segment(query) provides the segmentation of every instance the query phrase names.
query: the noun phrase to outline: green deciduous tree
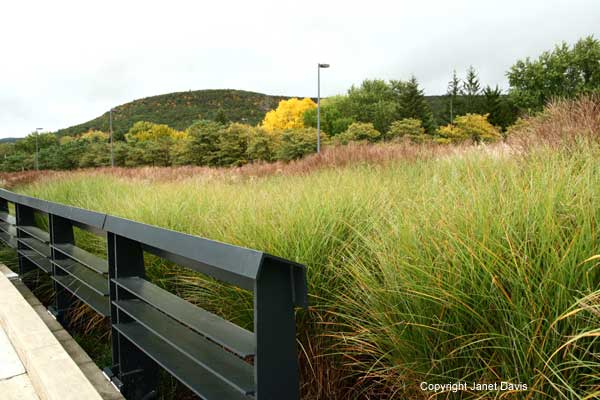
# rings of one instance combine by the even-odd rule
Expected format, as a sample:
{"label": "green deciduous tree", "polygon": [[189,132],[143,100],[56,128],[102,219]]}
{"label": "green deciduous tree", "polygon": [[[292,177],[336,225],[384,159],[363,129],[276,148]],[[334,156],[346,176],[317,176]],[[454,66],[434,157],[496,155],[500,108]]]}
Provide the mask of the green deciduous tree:
{"label": "green deciduous tree", "polygon": [[171,165],[178,166],[193,164],[193,159],[191,151],[191,136],[183,139],[175,141],[169,150],[169,154]]}
{"label": "green deciduous tree", "polygon": [[36,149],[36,140],[37,142],[38,151],[39,150],[58,144],[58,140],[55,134],[49,133],[32,133],[24,138],[17,141],[14,145],[15,151],[27,153],[34,154]]}
{"label": "green deciduous tree", "polygon": [[[288,161],[301,158],[308,154],[316,152],[317,139],[316,138],[316,129],[312,128],[306,128],[302,129],[285,130],[281,136],[281,141],[277,151],[277,158],[281,160]],[[322,139],[323,143],[327,141],[327,137],[323,134]]]}
{"label": "green deciduous tree", "polygon": [[29,154],[23,151],[16,151],[11,154],[7,155],[4,159],[2,163],[2,170],[9,172],[14,172],[32,169],[34,165],[34,160],[32,154]]}
{"label": "green deciduous tree", "polygon": [[564,42],[558,45],[551,51],[544,52],[535,61],[528,58],[516,62],[507,73],[510,85],[510,95],[515,104],[522,109],[529,110],[540,110],[551,99],[555,97],[572,98],[581,93],[586,93],[600,90],[600,42],[591,36],[578,40],[574,47],[570,47]]}
{"label": "green deciduous tree", "polygon": [[123,141],[116,141],[113,148],[115,165],[118,166],[127,166],[127,160],[128,156],[131,151],[131,145]]}
{"label": "green deciduous tree", "polygon": [[247,152],[249,137],[249,133],[252,128],[248,125],[237,123],[232,123],[221,131],[218,142],[218,165],[223,166],[240,166],[248,163]]}
{"label": "green deciduous tree", "polygon": [[350,114],[356,121],[368,123],[372,123],[375,128],[381,131],[387,131],[391,123],[398,118],[398,97],[391,85],[382,80],[366,80],[358,87],[352,86],[348,91],[348,109]]}
{"label": "green deciduous tree", "polygon": [[110,146],[106,143],[96,142],[94,143],[90,143],[86,145],[83,152],[80,156],[79,161],[79,168],[91,168],[110,165]]}
{"label": "green deciduous tree", "polygon": [[248,138],[247,157],[249,161],[272,161],[276,158],[276,154],[278,150],[281,135],[277,134],[271,134],[260,127],[253,127],[248,133]]}
{"label": "green deciduous tree", "polygon": [[210,166],[218,164],[219,154],[218,142],[220,133],[224,127],[223,125],[213,121],[201,120],[191,125],[187,130],[190,137],[189,148],[191,162],[196,165],[201,165]]}
{"label": "green deciduous tree", "polygon": [[[349,105],[349,100],[347,96],[332,96],[321,101],[321,130],[331,136],[337,135],[345,131],[351,123],[355,122],[355,118],[351,113]],[[304,115],[304,126],[317,128],[317,108],[313,108],[306,111]]]}

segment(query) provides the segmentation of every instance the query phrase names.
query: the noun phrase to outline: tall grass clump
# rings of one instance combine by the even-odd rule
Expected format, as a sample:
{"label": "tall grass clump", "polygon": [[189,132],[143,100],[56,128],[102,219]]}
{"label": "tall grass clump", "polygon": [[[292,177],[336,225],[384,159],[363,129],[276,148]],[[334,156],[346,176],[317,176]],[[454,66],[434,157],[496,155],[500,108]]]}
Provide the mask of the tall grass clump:
{"label": "tall grass clump", "polygon": [[[108,213],[225,242],[258,249],[307,264],[311,307],[297,314],[303,397],[324,399],[439,398],[591,399],[600,397],[600,272],[598,267],[600,206],[600,114],[597,99],[588,98],[573,102],[554,103],[543,115],[522,122],[512,133],[521,141],[502,145],[455,150],[415,150],[410,157],[391,157],[382,162],[361,162],[294,173],[283,171],[258,177],[222,173],[190,175],[174,181],[153,178],[146,173],[83,172],[54,175],[18,188],[22,193]],[[188,299],[251,329],[251,295],[150,258],[152,280]],[[438,393],[421,391],[420,382],[443,383],[459,381],[489,383],[502,381],[527,385],[527,391],[469,391]],[[535,141],[536,128],[544,133]],[[567,114],[580,112],[576,119]]]}

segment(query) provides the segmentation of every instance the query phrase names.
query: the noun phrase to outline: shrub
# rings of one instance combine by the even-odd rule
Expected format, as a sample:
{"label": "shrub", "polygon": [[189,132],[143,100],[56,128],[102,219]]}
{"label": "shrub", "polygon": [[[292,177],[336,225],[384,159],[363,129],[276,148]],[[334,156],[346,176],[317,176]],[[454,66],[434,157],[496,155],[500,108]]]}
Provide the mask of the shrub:
{"label": "shrub", "polygon": [[336,142],[340,144],[347,144],[352,141],[362,142],[360,141],[375,142],[381,138],[381,133],[375,129],[372,123],[355,122],[350,125],[346,131],[336,137]]}
{"label": "shrub", "polygon": [[476,143],[483,142],[490,142],[495,141],[501,138],[499,129],[490,124],[487,119],[489,114],[482,115],[478,114],[468,114],[456,117],[453,124],[449,124],[438,129],[438,133],[441,137],[447,139],[451,142],[460,142],[470,140]]}
{"label": "shrub", "polygon": [[425,130],[422,125],[422,121],[418,119],[414,118],[405,118],[405,119],[394,121],[391,125],[385,137],[388,140],[398,139],[403,137],[414,138],[416,139],[421,137],[425,134]]}
{"label": "shrub", "polygon": [[[316,152],[317,138],[316,129],[310,128],[285,130],[281,136],[281,142],[277,151],[277,158],[281,160],[288,161],[301,158],[308,154]],[[322,132],[322,142],[326,141],[327,136]]]}
{"label": "shrub", "polygon": [[277,132],[273,133],[269,133],[263,127],[253,127],[248,133],[248,139],[247,156],[249,161],[259,160],[264,161],[273,161],[276,157],[276,153],[279,147],[280,143],[281,134]]}

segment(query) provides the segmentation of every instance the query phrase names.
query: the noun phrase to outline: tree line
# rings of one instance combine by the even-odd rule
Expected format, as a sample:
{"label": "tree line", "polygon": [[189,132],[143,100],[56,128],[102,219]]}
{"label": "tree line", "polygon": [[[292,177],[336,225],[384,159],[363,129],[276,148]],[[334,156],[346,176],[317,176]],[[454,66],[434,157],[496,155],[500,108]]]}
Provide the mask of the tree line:
{"label": "tree line", "polygon": [[[521,114],[540,111],[549,100],[558,97],[571,97],[600,90],[600,41],[588,36],[569,47],[565,42],[533,59],[516,61],[507,73],[510,89],[506,94],[497,86],[482,85],[475,68],[469,67],[462,78],[453,70],[444,97],[444,113],[434,119],[431,107],[414,76],[405,81],[372,79],[351,87],[345,94],[322,99],[321,126],[324,144],[341,145],[358,141],[372,142],[409,140],[415,142],[451,143],[464,141],[483,142],[499,140]],[[253,125],[230,121],[222,109],[210,120],[199,118],[185,129],[139,120],[111,146],[108,133],[93,129],[78,136],[58,136],[52,133],[32,134],[14,143],[0,143],[0,168],[4,171],[16,171],[36,168],[62,170],[110,165],[112,147],[115,165],[129,167],[148,165],[161,166],[192,165],[221,166],[237,166],[256,161],[293,160],[316,151],[317,110],[313,99],[281,99],[277,108],[267,113],[261,123]]]}

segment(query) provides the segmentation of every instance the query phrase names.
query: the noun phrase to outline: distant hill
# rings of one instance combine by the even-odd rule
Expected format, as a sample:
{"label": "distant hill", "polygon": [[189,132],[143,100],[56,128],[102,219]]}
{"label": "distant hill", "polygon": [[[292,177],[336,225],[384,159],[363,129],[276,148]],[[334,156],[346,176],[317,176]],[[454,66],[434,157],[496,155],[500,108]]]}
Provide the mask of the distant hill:
{"label": "distant hill", "polygon": [[[121,138],[136,121],[147,121],[157,123],[166,124],[176,129],[183,130],[199,118],[213,120],[221,109],[229,121],[242,122],[254,125],[259,123],[267,112],[277,107],[279,101],[291,97],[266,95],[259,93],[228,89],[220,89],[218,90],[202,90],[170,93],[136,100],[116,107],[113,116],[113,129],[115,133],[115,138]],[[95,129],[109,132],[109,120],[108,111],[102,115],[92,120],[71,127],[58,130],[56,134],[60,136],[74,136]]]}
{"label": "distant hill", "polygon": [[[215,90],[202,90],[172,93],[154,96],[136,100],[116,107],[113,116],[113,128],[116,138],[120,140],[136,121],[146,121],[165,124],[182,131],[198,119],[214,119],[221,109],[229,121],[242,122],[255,125],[261,122],[267,112],[277,107],[280,100],[292,98],[287,96],[275,96],[246,91],[229,89],[219,89]],[[73,136],[81,134],[93,129],[109,132],[109,117],[107,112],[94,119],[75,126],[58,130],[56,134],[60,136]],[[446,100],[444,96],[425,96],[432,107],[434,119],[438,124],[445,123],[447,119]],[[8,141],[15,139],[2,139]]]}
{"label": "distant hill", "polygon": [[16,138],[10,137],[8,138],[0,138],[0,143],[13,143],[20,139],[21,138]]}

